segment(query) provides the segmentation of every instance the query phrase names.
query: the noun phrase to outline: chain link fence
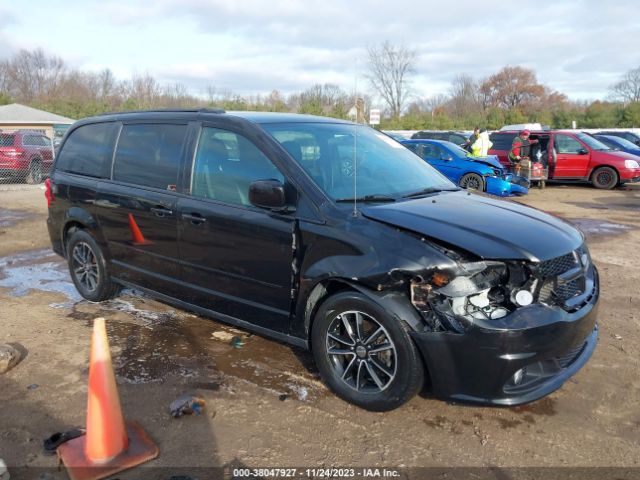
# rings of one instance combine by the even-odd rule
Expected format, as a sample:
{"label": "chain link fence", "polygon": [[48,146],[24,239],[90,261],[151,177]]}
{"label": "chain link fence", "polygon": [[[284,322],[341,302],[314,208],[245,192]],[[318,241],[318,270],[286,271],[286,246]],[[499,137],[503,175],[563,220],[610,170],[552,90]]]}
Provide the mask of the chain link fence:
{"label": "chain link fence", "polygon": [[55,153],[55,148],[53,134],[45,128],[5,128],[0,125],[0,184],[40,184],[46,179],[51,170]]}

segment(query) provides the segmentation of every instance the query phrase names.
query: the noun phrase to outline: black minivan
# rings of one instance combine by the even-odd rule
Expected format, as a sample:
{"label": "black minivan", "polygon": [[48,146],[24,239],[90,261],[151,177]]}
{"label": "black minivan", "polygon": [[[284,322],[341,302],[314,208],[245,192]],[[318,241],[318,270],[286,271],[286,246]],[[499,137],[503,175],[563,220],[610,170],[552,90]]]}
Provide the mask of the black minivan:
{"label": "black minivan", "polygon": [[73,282],[83,297],[96,303],[114,296],[121,286],[137,288],[164,301],[312,351],[323,380],[337,395],[366,409],[384,411],[400,406],[420,390],[426,380],[436,397],[495,405],[512,405],[533,401],[557,389],[586,363],[597,343],[598,276],[581,233],[561,219],[522,205],[462,191],[417,156],[382,133],[368,127],[339,120],[305,115],[204,110],[109,113],[75,123],[62,142],[46,192],[49,207],[48,226],[54,251],[67,258]]}

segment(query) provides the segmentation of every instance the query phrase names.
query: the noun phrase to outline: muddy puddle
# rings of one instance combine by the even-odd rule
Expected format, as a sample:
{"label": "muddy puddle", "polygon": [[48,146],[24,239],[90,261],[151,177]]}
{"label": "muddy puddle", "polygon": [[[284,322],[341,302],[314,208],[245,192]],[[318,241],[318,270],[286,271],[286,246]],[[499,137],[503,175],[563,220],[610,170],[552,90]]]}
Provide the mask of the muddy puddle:
{"label": "muddy puddle", "polygon": [[53,292],[64,295],[67,301],[63,303],[51,303],[50,307],[65,311],[67,318],[82,321],[88,328],[97,316],[106,317],[116,375],[122,380],[129,383],[164,382],[170,375],[182,378],[195,388],[218,388],[232,379],[249,382],[284,398],[296,398],[300,400],[310,400],[324,393],[325,388],[318,379],[309,353],[220,324],[210,319],[170,307],[133,290],[123,290],[117,298],[97,304],[83,300],[77,292],[70,278],[65,261],[48,249],[41,249],[0,258],[0,287],[8,288],[11,296],[24,296],[33,291]]}
{"label": "muddy puddle", "polygon": [[166,306],[145,297],[139,297],[135,292],[125,293],[122,297],[99,305],[91,304],[80,304],[70,313],[70,317],[86,321],[88,325],[97,314],[107,317],[107,328],[113,352],[114,364],[117,376],[128,383],[164,382],[170,376],[179,377],[194,388],[216,390],[228,384],[230,379],[248,382],[271,392],[275,395],[296,398],[303,401],[313,399],[324,393],[325,389],[312,369],[309,354],[246,332],[221,325],[214,321],[182,311],[165,310]]}
{"label": "muddy puddle", "polygon": [[594,199],[594,201],[588,202],[566,202],[568,204],[587,209],[604,210],[617,210],[636,211],[640,210],[640,195],[633,195],[627,198],[615,197],[609,197]]}
{"label": "muddy puddle", "polygon": [[10,227],[19,222],[30,218],[35,216],[34,214],[18,210],[12,210],[0,208],[0,228]]}
{"label": "muddy puddle", "polygon": [[609,236],[618,235],[626,233],[634,228],[629,225],[611,222],[606,220],[583,218],[569,218],[565,219],[577,227],[588,237]]}

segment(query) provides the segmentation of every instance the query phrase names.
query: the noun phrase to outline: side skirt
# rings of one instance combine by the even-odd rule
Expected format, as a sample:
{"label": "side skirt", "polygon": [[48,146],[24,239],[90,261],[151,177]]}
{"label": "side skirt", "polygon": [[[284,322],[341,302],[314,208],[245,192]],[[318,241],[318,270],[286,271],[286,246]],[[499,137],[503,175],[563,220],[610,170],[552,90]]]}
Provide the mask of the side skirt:
{"label": "side skirt", "polygon": [[116,278],[112,278],[112,281],[124,287],[141,291],[153,298],[158,299],[168,304],[192,311],[202,315],[207,316],[220,321],[258,334],[267,337],[298,347],[309,350],[309,344],[307,340],[302,338],[289,335],[271,330],[234,317],[219,313],[178,299],[132,283]]}

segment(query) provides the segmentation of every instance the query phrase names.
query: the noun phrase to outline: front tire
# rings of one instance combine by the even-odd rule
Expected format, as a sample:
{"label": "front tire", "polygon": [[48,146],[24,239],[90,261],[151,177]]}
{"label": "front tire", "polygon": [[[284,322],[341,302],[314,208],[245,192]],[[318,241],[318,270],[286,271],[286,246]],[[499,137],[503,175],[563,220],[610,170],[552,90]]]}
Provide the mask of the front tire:
{"label": "front tire", "polygon": [[100,302],[111,298],[117,294],[118,285],[111,281],[104,255],[92,236],[84,230],[75,230],[71,235],[67,244],[67,256],[70,274],[76,288],[83,298],[93,302]]}
{"label": "front tire", "polygon": [[320,306],[313,323],[311,339],[314,358],[324,382],[342,399],[371,411],[388,411],[396,408],[408,401],[421,389],[425,374],[421,356],[403,324],[361,293],[351,291],[339,293],[330,297]]}
{"label": "front tire", "polygon": [[459,183],[460,187],[465,189],[470,190],[484,191],[484,180],[482,176],[478,174],[472,173],[467,173],[461,177]]}
{"label": "front tire", "polygon": [[617,185],[619,181],[619,177],[617,171],[610,167],[600,167],[593,172],[592,177],[592,183],[595,188],[602,189],[613,189]]}

